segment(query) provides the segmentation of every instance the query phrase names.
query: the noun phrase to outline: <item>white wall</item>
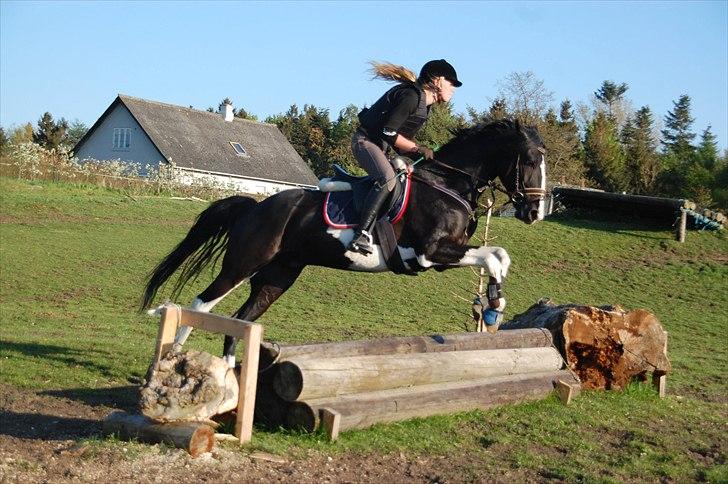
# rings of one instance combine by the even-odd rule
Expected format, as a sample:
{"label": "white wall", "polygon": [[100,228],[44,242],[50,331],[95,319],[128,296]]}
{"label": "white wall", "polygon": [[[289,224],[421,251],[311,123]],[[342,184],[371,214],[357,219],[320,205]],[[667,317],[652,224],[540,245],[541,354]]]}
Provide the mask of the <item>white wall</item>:
{"label": "white wall", "polygon": [[[123,105],[119,104],[102,122],[75,154],[79,160],[89,159],[102,160],[118,160],[136,162],[140,164],[142,168],[147,164],[157,167],[164,158],[156,148],[144,131]],[[131,128],[131,136],[130,147],[125,149],[113,149],[113,142],[114,128]]]}
{"label": "white wall", "polygon": [[194,184],[213,185],[220,188],[224,188],[244,193],[263,195],[271,195],[284,190],[301,187],[314,188],[306,185],[299,185],[239,177],[192,170],[176,167],[174,177],[179,183],[190,185]]}

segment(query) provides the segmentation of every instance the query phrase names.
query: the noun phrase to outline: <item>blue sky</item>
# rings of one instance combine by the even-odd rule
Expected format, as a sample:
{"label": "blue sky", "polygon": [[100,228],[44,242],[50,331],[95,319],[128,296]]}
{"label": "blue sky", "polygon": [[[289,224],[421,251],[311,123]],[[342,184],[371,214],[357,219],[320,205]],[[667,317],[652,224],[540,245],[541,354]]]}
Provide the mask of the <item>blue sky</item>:
{"label": "blue sky", "polygon": [[0,0],[0,125],[6,128],[37,120],[44,112],[91,125],[119,93],[205,110],[225,97],[261,118],[286,111],[293,103],[329,108],[333,118],[346,104],[369,105],[388,87],[385,83],[368,79],[367,60],[388,60],[418,70],[427,59],[448,58],[465,84],[455,93],[455,111],[464,112],[467,106],[485,110],[498,92],[498,82],[511,72],[533,71],[554,94],[555,106],[565,98],[586,103],[605,78],[630,85],[626,95],[635,109],[647,104],[660,122],[683,92],[691,96],[696,134],[710,124],[722,150],[728,145],[728,1],[650,2],[227,2],[37,2]]}

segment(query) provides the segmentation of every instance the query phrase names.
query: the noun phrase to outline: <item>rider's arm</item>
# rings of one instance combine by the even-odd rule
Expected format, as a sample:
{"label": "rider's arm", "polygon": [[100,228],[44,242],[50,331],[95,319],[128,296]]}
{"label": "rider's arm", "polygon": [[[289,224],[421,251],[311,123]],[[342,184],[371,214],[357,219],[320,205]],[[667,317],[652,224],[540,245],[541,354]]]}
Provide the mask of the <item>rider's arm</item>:
{"label": "rider's arm", "polygon": [[394,142],[393,146],[398,153],[407,154],[420,154],[418,146],[415,142],[401,135],[397,134]]}

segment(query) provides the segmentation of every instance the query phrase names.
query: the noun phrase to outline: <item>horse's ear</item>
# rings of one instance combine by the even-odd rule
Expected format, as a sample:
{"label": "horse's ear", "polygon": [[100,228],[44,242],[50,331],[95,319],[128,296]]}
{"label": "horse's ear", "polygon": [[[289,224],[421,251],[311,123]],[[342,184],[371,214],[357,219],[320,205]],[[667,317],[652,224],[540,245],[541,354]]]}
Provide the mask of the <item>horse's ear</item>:
{"label": "horse's ear", "polygon": [[520,121],[519,118],[516,118],[515,121],[515,129],[520,132],[522,132],[522,126]]}

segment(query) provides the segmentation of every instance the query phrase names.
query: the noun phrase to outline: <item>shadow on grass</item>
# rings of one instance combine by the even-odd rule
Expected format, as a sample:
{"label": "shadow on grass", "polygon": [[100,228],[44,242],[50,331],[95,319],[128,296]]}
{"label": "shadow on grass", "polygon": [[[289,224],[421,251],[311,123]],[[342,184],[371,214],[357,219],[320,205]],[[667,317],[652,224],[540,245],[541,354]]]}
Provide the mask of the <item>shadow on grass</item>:
{"label": "shadow on grass", "polygon": [[46,441],[53,440],[74,440],[101,434],[101,422],[98,420],[57,416],[53,415],[30,413],[24,413],[0,410],[0,434],[13,437]]}
{"label": "shadow on grass", "polygon": [[68,366],[81,367],[98,373],[106,377],[111,377],[115,376],[110,366],[96,363],[89,360],[89,356],[93,354],[102,355],[106,358],[109,357],[107,353],[95,350],[80,350],[61,346],[36,343],[23,343],[0,340],[0,349],[4,352],[16,353],[35,358],[40,358],[61,363]]}
{"label": "shadow on grass", "polygon": [[40,395],[44,395],[68,399],[81,402],[93,407],[104,406],[132,412],[136,411],[138,407],[139,398],[139,387],[134,385],[103,388],[84,388],[53,390],[49,390],[38,392]]}

